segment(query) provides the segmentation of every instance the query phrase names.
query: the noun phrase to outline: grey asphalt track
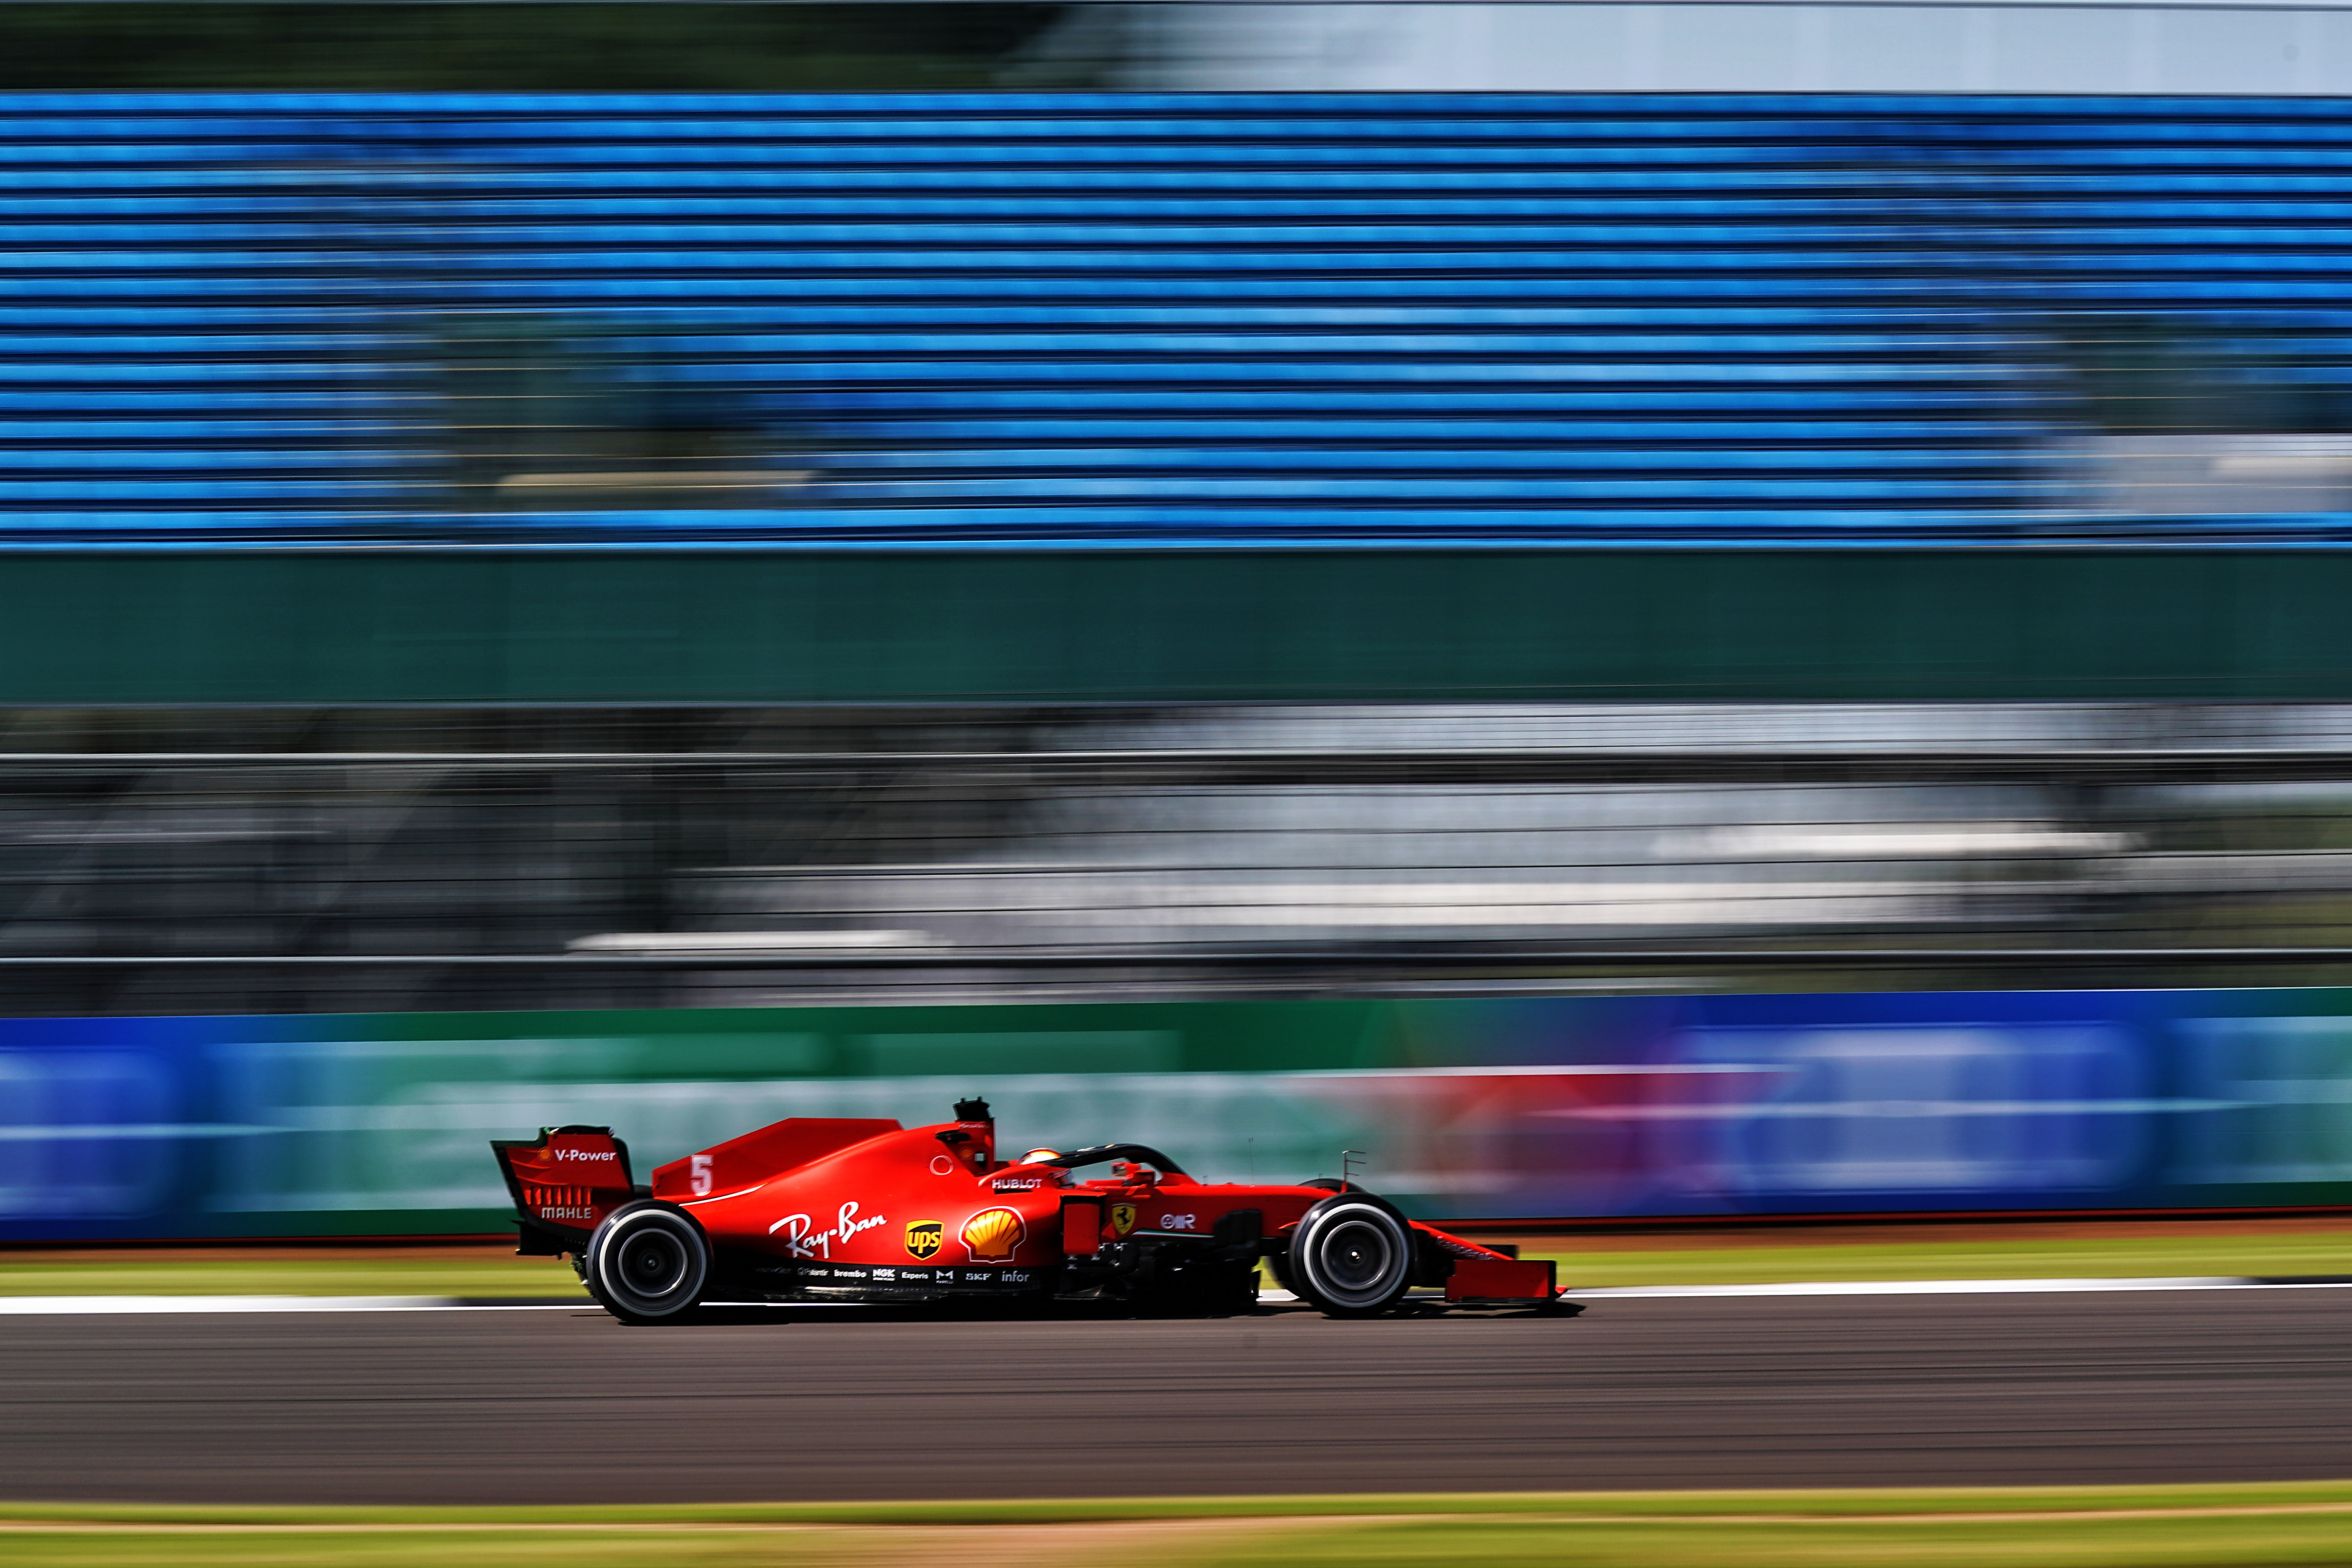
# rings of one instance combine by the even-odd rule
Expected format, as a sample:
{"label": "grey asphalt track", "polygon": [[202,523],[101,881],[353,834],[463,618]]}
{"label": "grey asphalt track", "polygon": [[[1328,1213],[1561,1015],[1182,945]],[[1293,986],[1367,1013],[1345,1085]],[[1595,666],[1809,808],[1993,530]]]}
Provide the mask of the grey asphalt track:
{"label": "grey asphalt track", "polygon": [[1237,1492],[2209,1480],[2352,1477],[2352,1289],[2321,1289],[1874,1299],[1614,1300],[1574,1318],[1493,1317],[1337,1323],[1300,1310],[1216,1321],[999,1322],[783,1313],[695,1327],[632,1330],[593,1311],[530,1310],[182,1316],[26,1316],[0,1321],[0,1493],[15,1499],[461,1503],[952,1498]]}

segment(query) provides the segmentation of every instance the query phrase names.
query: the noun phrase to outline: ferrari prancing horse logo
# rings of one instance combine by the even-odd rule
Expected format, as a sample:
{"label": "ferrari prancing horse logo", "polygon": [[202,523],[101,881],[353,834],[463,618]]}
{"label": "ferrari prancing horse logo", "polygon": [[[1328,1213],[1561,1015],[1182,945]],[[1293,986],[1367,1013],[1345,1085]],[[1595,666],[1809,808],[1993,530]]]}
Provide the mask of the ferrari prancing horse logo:
{"label": "ferrari prancing horse logo", "polygon": [[942,1221],[917,1221],[907,1224],[905,1234],[905,1247],[909,1255],[919,1259],[929,1259],[937,1254],[942,1246],[944,1226]]}
{"label": "ferrari prancing horse logo", "polygon": [[1134,1228],[1138,1212],[1133,1205],[1119,1204],[1111,1205],[1110,1214],[1114,1231],[1117,1236],[1125,1237]]}

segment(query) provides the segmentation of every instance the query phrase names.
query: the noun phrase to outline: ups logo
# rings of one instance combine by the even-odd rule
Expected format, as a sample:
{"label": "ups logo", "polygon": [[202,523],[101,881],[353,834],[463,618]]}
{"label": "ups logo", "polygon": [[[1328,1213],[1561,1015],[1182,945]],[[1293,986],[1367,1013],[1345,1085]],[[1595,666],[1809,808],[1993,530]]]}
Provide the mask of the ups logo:
{"label": "ups logo", "polygon": [[943,1221],[919,1221],[907,1224],[905,1234],[905,1246],[908,1252],[917,1259],[929,1259],[940,1250],[943,1240]]}
{"label": "ups logo", "polygon": [[1115,1236],[1125,1237],[1131,1231],[1136,1224],[1137,1211],[1134,1205],[1123,1204],[1111,1205],[1110,1214]]}

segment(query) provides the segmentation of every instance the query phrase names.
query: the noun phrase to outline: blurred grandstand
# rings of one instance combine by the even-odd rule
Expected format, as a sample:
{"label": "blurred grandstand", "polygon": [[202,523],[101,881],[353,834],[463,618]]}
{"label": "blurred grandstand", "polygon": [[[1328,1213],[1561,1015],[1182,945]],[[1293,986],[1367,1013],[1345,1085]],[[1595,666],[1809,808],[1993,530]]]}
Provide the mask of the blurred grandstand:
{"label": "blurred grandstand", "polygon": [[[1709,79],[1624,47],[1517,54],[1497,28],[1709,7],[1480,7],[1486,54],[1447,56],[1444,84],[1561,90],[1392,92],[1396,51],[1241,47],[1232,7],[299,7],[262,43],[254,6],[131,6],[152,31],[105,49],[59,7],[18,8],[0,144],[11,237],[0,318],[0,979],[28,1014],[1423,991],[2315,980],[2352,953],[2344,544],[2352,516],[2352,110],[2308,60],[2205,96],[2189,23],[2168,19],[2172,66],[2115,89],[2098,39],[2048,58],[1988,23],[1972,79],[1903,93],[1903,70],[1822,47],[1797,79]],[[1210,90],[1288,59],[1317,93]],[[1428,7],[1345,7],[1410,39]],[[1742,12],[1803,42],[1809,6]]]}

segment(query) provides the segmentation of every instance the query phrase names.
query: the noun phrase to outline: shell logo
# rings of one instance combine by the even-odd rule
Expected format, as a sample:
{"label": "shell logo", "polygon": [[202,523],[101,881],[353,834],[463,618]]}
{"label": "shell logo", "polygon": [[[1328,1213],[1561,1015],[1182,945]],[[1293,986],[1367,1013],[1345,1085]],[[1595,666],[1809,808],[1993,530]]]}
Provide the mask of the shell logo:
{"label": "shell logo", "polygon": [[998,1207],[982,1211],[966,1221],[959,1236],[973,1262],[1009,1262],[1025,1236],[1025,1228],[1019,1215],[1010,1208]]}

